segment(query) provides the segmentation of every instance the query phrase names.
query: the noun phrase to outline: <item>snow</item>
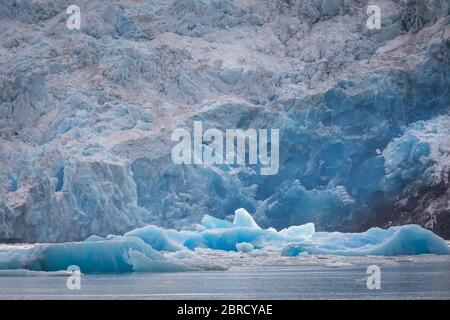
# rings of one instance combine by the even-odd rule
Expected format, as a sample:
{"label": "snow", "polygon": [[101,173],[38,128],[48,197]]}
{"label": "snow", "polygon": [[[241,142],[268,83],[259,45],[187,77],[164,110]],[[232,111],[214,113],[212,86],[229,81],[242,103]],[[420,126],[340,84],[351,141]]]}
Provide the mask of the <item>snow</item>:
{"label": "snow", "polygon": [[[211,259],[216,251],[239,252],[246,255],[257,251],[261,255],[268,254],[275,249],[283,256],[296,256],[306,254],[356,256],[379,255],[389,256],[430,254],[445,255],[450,254],[450,248],[443,239],[417,225],[408,225],[386,229],[374,228],[362,233],[314,232],[314,225],[294,226],[278,232],[272,228],[261,229],[245,209],[241,208],[235,211],[235,223],[231,227],[223,221],[224,228],[221,225],[200,231],[180,231],[149,226],[131,231],[122,236],[109,236],[105,238],[94,236],[82,242],[73,242],[53,244],[37,244],[28,248],[13,248],[0,252],[0,270],[8,270],[57,271],[64,270],[71,265],[77,265],[83,273],[99,273],[114,272],[118,273],[137,272],[173,272],[195,270],[220,270],[223,266],[211,264],[212,259],[197,264],[192,262],[200,250],[211,250]],[[206,217],[205,223],[210,224],[211,220]]]}

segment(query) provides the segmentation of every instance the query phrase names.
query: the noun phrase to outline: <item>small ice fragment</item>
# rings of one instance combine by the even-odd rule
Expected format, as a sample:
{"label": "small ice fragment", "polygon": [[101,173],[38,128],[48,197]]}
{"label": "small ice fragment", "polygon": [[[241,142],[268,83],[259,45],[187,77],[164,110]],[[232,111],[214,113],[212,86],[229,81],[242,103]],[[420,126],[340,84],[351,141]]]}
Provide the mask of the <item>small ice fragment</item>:
{"label": "small ice fragment", "polygon": [[256,223],[253,218],[245,209],[241,208],[235,211],[234,222],[233,220],[233,225],[238,226],[255,228],[260,229],[260,228]]}
{"label": "small ice fragment", "polygon": [[244,253],[252,251],[254,248],[254,246],[250,243],[244,242],[240,242],[242,243],[237,243],[236,246],[237,250]]}
{"label": "small ice fragment", "polygon": [[201,221],[201,225],[205,227],[207,229],[211,229],[228,228],[232,228],[233,226],[233,224],[227,221],[216,218],[209,215],[205,215],[202,219]]}
{"label": "small ice fragment", "polygon": [[312,223],[308,223],[303,225],[297,226],[292,226],[288,228],[284,229],[280,231],[280,234],[287,235],[292,237],[307,236],[311,236],[316,233],[315,232],[315,225]]}

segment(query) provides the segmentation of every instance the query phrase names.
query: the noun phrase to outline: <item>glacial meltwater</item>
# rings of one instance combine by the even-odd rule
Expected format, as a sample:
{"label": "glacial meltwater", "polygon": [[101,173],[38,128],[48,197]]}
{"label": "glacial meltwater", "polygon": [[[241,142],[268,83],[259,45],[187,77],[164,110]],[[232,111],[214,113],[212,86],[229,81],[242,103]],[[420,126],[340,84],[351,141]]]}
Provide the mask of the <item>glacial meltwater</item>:
{"label": "glacial meltwater", "polygon": [[[90,274],[82,275],[80,281],[80,289],[67,289],[67,281],[70,275],[63,272],[37,272],[21,270],[7,271],[0,271],[0,299],[450,299],[450,256],[427,255],[409,256],[370,256],[358,257],[301,255],[296,257],[284,257],[274,252],[263,255],[259,255],[254,252],[247,253],[200,250],[197,255],[197,263],[208,260],[223,266],[226,270],[175,272],[164,272],[113,274]],[[368,289],[367,282],[368,277],[367,268],[372,265],[380,266],[380,289]]]}

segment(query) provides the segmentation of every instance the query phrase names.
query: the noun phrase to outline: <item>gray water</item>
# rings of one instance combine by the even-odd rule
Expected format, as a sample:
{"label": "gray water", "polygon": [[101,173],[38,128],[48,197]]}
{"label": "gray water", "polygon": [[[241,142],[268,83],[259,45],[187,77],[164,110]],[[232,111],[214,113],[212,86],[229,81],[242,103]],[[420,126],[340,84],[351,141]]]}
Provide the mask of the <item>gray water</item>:
{"label": "gray water", "polygon": [[[4,276],[0,276],[0,299],[450,299],[450,259],[430,258],[414,260],[414,258],[378,261],[373,258],[369,261],[358,261],[351,265],[268,265],[247,267],[243,266],[233,267],[226,271],[211,271],[168,273],[147,273],[83,275],[81,279],[81,290],[69,290],[66,286],[66,276]],[[366,283],[366,264],[379,262],[381,269],[381,289],[368,290]],[[346,258],[345,263],[353,260]]]}

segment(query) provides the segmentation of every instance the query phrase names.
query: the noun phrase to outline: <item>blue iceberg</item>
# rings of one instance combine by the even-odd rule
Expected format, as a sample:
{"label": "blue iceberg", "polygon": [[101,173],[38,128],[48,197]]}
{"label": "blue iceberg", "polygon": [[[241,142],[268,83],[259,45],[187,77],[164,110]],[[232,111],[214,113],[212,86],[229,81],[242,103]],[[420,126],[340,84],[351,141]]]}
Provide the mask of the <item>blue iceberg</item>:
{"label": "blue iceberg", "polygon": [[236,251],[244,253],[267,248],[279,248],[283,256],[296,256],[300,254],[316,254],[357,256],[368,255],[388,255],[450,254],[450,248],[444,239],[417,225],[408,225],[386,229],[374,228],[362,233],[316,232],[314,224],[310,223],[299,226],[294,226],[278,231],[272,228],[263,229],[258,226],[251,215],[244,209],[237,209],[233,223],[206,215],[202,220],[202,225],[193,231],[166,229],[151,225],[136,229],[121,236],[110,235],[104,238],[94,235],[84,241],[52,244],[37,244],[29,248],[24,248],[0,253],[0,269],[23,269],[37,271],[51,271],[66,270],[69,265],[77,265],[83,273],[106,272],[161,272],[193,270],[193,266],[189,266],[166,257],[165,253],[190,250],[195,254],[195,249],[202,248],[217,250]]}
{"label": "blue iceberg", "polygon": [[53,271],[66,270],[69,266],[74,265],[78,266],[83,273],[92,273],[99,272],[104,273],[111,272],[124,273],[128,272],[163,271],[186,271],[188,267],[178,263],[169,261],[159,252],[148,245],[141,239],[134,237],[115,236],[104,240],[96,239],[95,241],[89,240],[81,242],[75,242],[51,244],[38,244],[29,249],[21,249],[14,251],[0,252],[0,269],[23,269],[35,271]]}
{"label": "blue iceberg", "polygon": [[317,233],[310,239],[295,243],[288,244],[282,251],[282,255],[287,256],[296,256],[302,253],[315,254],[325,254],[352,256],[381,255],[387,256],[406,255],[433,254],[450,254],[450,248],[444,240],[430,231],[423,228],[417,225],[407,225],[399,227],[391,227],[388,229],[372,228],[365,232],[361,233],[357,233],[321,232]]}

